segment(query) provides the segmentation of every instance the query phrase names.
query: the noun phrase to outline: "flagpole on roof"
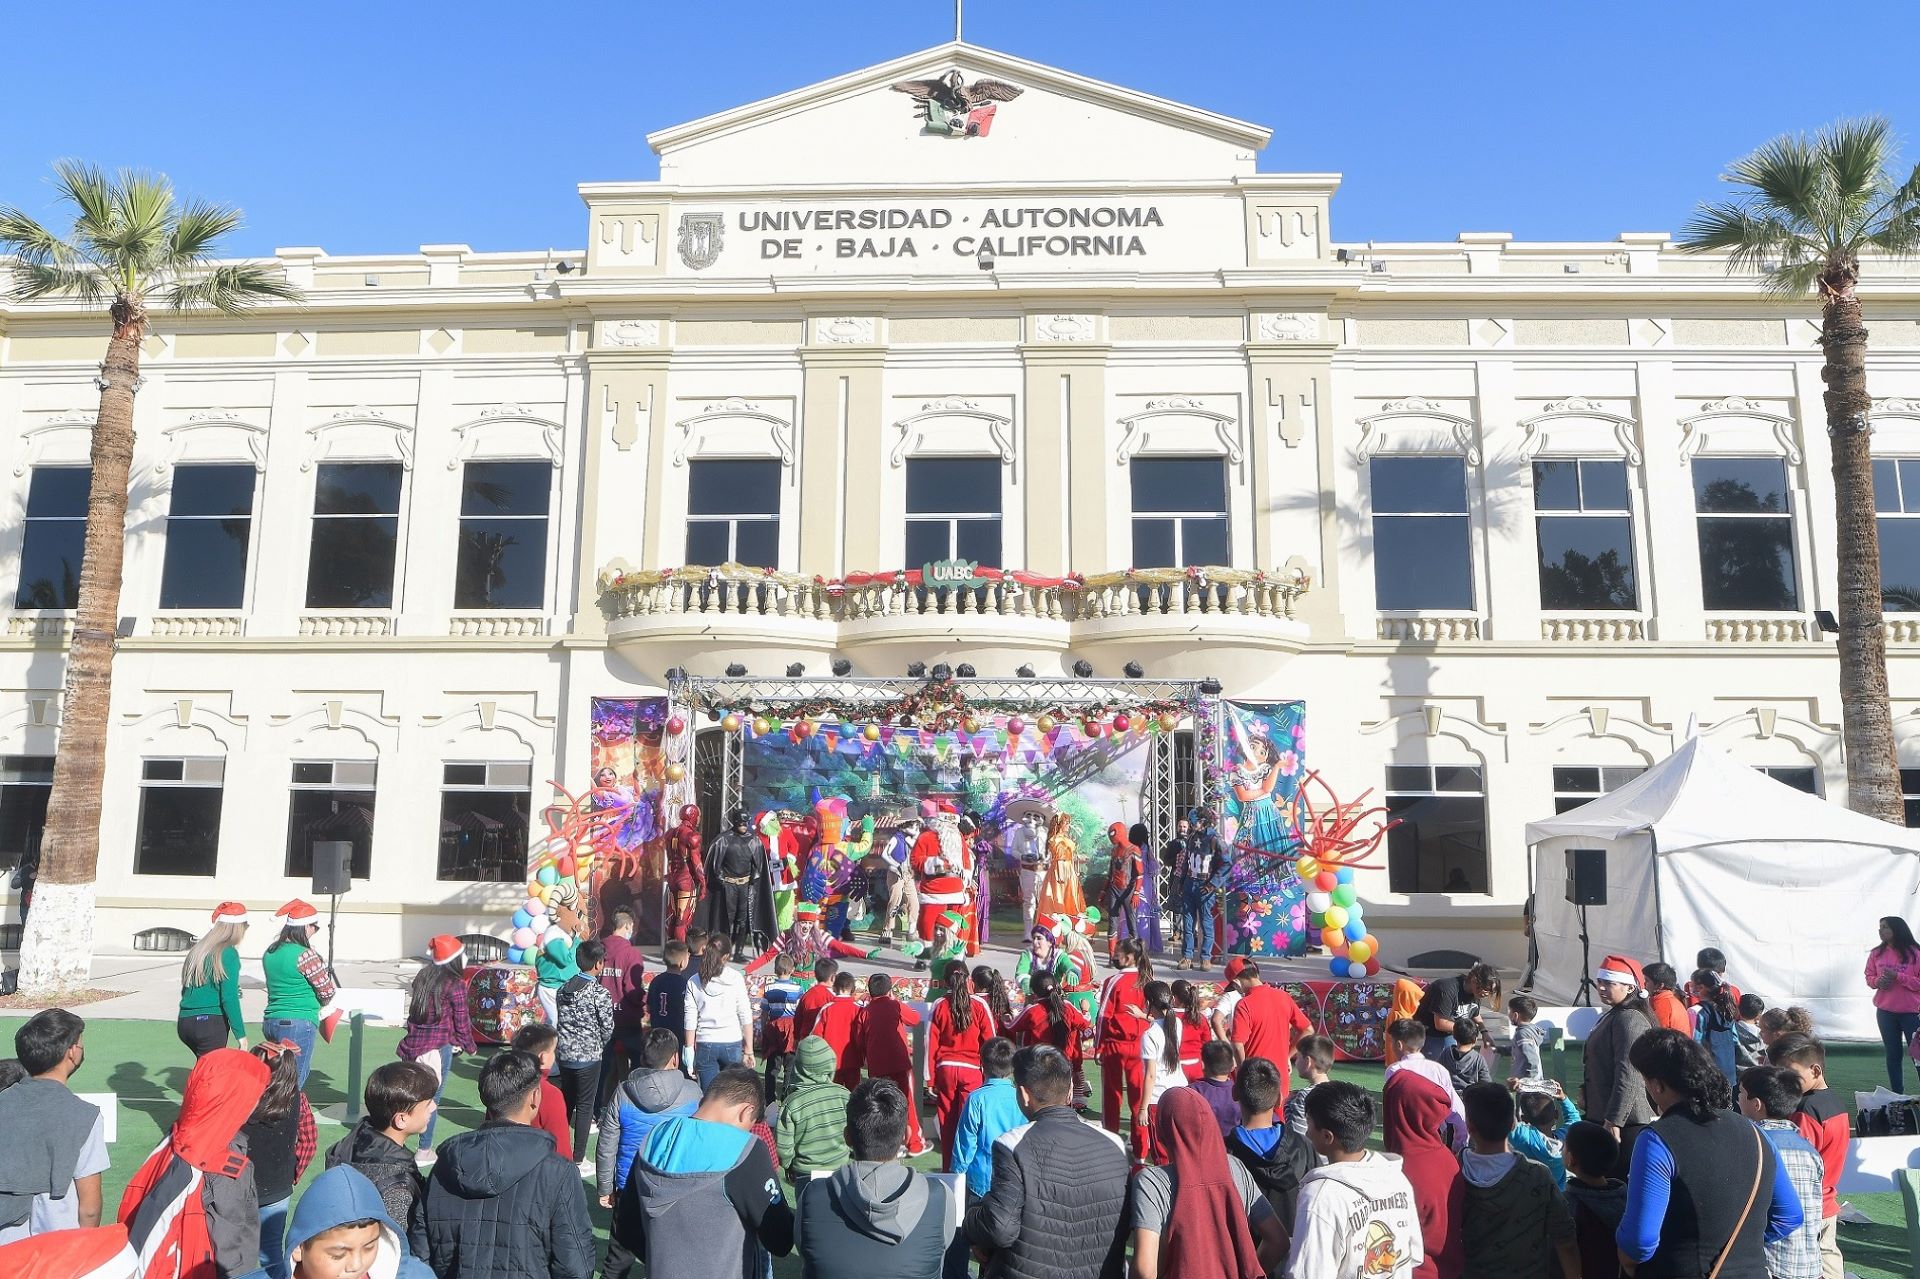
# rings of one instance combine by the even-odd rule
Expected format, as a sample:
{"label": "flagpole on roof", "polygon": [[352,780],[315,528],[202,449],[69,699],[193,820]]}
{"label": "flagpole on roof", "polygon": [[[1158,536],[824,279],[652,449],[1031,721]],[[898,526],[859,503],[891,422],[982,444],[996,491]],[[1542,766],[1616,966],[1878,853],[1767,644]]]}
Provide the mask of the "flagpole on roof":
{"label": "flagpole on roof", "polygon": [[963,0],[955,0],[955,17],[954,40],[956,44],[962,42],[962,10]]}

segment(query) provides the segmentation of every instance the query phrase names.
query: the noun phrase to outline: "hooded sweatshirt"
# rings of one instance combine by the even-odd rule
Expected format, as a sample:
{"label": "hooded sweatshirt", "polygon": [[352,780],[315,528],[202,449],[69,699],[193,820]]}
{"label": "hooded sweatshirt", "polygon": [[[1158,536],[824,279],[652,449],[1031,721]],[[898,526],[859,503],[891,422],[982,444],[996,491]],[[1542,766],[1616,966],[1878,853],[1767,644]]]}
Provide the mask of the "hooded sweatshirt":
{"label": "hooded sweatshirt", "polygon": [[1253,1129],[1237,1126],[1226,1136],[1227,1153],[1245,1166],[1280,1221],[1290,1234],[1293,1229],[1299,1188],[1304,1177],[1315,1165],[1314,1154],[1305,1139],[1283,1126],[1276,1125],[1262,1129]]}
{"label": "hooded sweatshirt", "polygon": [[1286,1270],[1289,1279],[1409,1279],[1424,1258],[1421,1231],[1416,1213],[1414,1192],[1396,1155],[1367,1152],[1360,1159],[1317,1167],[1302,1182],[1294,1235]]}
{"label": "hooded sweatshirt", "polygon": [[1388,1075],[1382,1102],[1382,1132],[1385,1149],[1401,1159],[1401,1172],[1415,1189],[1424,1254],[1414,1273],[1424,1279],[1458,1279],[1462,1272],[1461,1226],[1466,1194],[1459,1162],[1452,1152],[1448,1125],[1452,1114],[1448,1095],[1428,1077],[1404,1069]]}
{"label": "hooded sweatshirt", "polygon": [[795,1082],[777,1117],[776,1139],[783,1167],[794,1184],[803,1183],[816,1170],[835,1170],[847,1162],[850,1153],[844,1139],[849,1091],[833,1080],[837,1062],[832,1045],[817,1035],[801,1040],[797,1050]]}
{"label": "hooded sweatshirt", "polygon": [[551,1137],[542,1130],[517,1123],[490,1120],[480,1128],[443,1142],[422,1203],[429,1262],[439,1279],[525,1279],[544,1275],[552,1279],[588,1279],[597,1261],[592,1228],[577,1166],[556,1153]]}
{"label": "hooded sweatshirt", "polygon": [[830,1276],[834,1279],[933,1279],[965,1273],[967,1254],[950,1222],[953,1216],[948,1188],[897,1162],[853,1161],[828,1176],[811,1180],[800,1188],[795,1225],[795,1243],[803,1262],[802,1279]]}
{"label": "hooded sweatshirt", "polygon": [[1620,1272],[1615,1234],[1627,1208],[1627,1188],[1623,1181],[1611,1178],[1598,1187],[1569,1176],[1564,1193],[1574,1220],[1584,1279],[1616,1279]]}
{"label": "hooded sweatshirt", "polygon": [[424,1262],[411,1256],[398,1225],[386,1209],[384,1198],[372,1181],[351,1166],[336,1166],[316,1177],[297,1202],[287,1233],[288,1253],[320,1235],[345,1224],[373,1220],[380,1226],[380,1239],[376,1259],[365,1273],[365,1279],[432,1279],[432,1272]]}
{"label": "hooded sweatshirt", "polygon": [[655,1129],[637,1161],[615,1212],[613,1235],[645,1264],[646,1275],[686,1279],[762,1279],[769,1266],[769,1254],[785,1256],[793,1249],[793,1216],[781,1192],[767,1150],[751,1133],[723,1124],[690,1117],[672,1119]]}
{"label": "hooded sweatshirt", "polygon": [[633,1071],[613,1094],[600,1114],[598,1144],[595,1152],[598,1193],[607,1197],[626,1184],[632,1163],[655,1128],[668,1119],[679,1115],[691,1116],[698,1107],[702,1092],[696,1083],[674,1068],[653,1069],[643,1066]]}
{"label": "hooded sweatshirt", "polygon": [[271,1069],[259,1058],[237,1049],[223,1048],[204,1055],[193,1067],[184,1086],[179,1114],[166,1139],[134,1174],[122,1198],[117,1221],[128,1228],[129,1243],[141,1259],[145,1279],[210,1279],[250,1273],[257,1266],[260,1240],[259,1202],[242,1129],[266,1088]]}
{"label": "hooded sweatshirt", "polygon": [[[424,1179],[410,1150],[390,1138],[369,1118],[362,1118],[353,1130],[329,1149],[324,1160],[327,1169],[350,1166],[369,1180],[379,1193],[388,1216],[408,1240],[410,1250],[424,1256],[426,1243],[418,1218],[418,1207],[424,1190]],[[307,1198],[302,1198],[299,1206],[304,1207]]]}

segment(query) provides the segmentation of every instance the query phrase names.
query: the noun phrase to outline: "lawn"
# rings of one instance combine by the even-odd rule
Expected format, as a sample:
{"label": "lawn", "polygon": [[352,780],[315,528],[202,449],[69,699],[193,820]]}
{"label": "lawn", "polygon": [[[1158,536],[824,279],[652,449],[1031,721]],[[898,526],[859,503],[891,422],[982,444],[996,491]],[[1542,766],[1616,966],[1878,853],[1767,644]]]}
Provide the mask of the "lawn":
{"label": "lawn", "polygon": [[[86,1036],[87,1061],[72,1083],[78,1092],[115,1092],[120,1099],[118,1135],[104,1189],[109,1210],[116,1208],[126,1182],[172,1122],[191,1059],[168,1022],[104,1020],[92,1023]],[[1874,1225],[1841,1227],[1841,1241],[1849,1270],[1865,1279],[1913,1279],[1915,1263],[1907,1248],[1899,1201],[1896,1195],[1854,1196],[1853,1203],[1874,1218]],[[336,1043],[319,1045],[307,1095],[321,1117],[320,1146],[322,1154],[345,1130],[327,1118],[343,1114],[349,1062],[345,1028]],[[483,1056],[457,1061],[442,1108],[437,1142],[480,1123],[476,1083]],[[1861,1045],[1836,1048],[1831,1059],[1832,1082],[1845,1098],[1884,1080],[1880,1049]],[[365,1065],[368,1070],[391,1058],[399,1031],[370,1029],[365,1032]],[[1382,1073],[1376,1065],[1344,1064],[1334,1074],[1377,1090]],[[0,1045],[9,1045],[21,1018],[0,1019]],[[608,1214],[588,1196],[597,1231],[603,1243]],[[1567,1060],[1564,1081],[1577,1094],[1579,1063],[1576,1056]],[[774,1267],[779,1279],[799,1275],[797,1260],[788,1259]],[[937,1152],[915,1161],[916,1166],[936,1167]],[[322,1169],[322,1158],[316,1156],[308,1180]]]}

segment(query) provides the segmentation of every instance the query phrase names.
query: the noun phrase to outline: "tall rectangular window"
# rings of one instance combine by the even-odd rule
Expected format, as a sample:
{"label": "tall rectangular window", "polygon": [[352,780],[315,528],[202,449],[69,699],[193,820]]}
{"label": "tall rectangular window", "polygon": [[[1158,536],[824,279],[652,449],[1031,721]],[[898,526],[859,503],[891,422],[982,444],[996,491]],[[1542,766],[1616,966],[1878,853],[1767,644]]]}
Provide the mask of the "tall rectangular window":
{"label": "tall rectangular window", "polygon": [[372,838],[375,806],[376,760],[338,761],[294,761],[284,874],[302,879],[312,875],[314,843],[330,841],[352,842],[351,875],[354,880],[370,879]]}
{"label": "tall rectangular window", "polygon": [[162,609],[239,609],[244,603],[255,486],[257,471],[249,464],[189,464],[175,467],[167,523],[160,601]]}
{"label": "tall rectangular window", "polygon": [[399,463],[323,463],[318,469],[306,602],[309,608],[392,608],[403,470]]}
{"label": "tall rectangular window", "polygon": [[136,874],[208,876],[215,874],[223,793],[224,761],[216,758],[172,758],[143,760],[136,847],[133,868]]}
{"label": "tall rectangular window", "polygon": [[1487,894],[1490,890],[1486,815],[1483,773],[1478,766],[1437,765],[1394,765],[1387,768],[1386,806],[1390,815],[1402,823],[1388,831],[1389,888],[1400,893]]}
{"label": "tall rectangular window", "polygon": [[1793,521],[1785,460],[1771,457],[1695,457],[1691,465],[1696,500],[1704,608],[1708,610],[1745,611],[1797,611],[1800,606],[1793,550]]}
{"label": "tall rectangular window", "polygon": [[907,459],[905,567],[918,569],[927,563],[951,559],[969,560],[986,567],[1001,567],[1002,550],[1002,465],[997,457],[960,457],[956,458],[911,458]]}
{"label": "tall rectangular window", "polygon": [[1132,510],[1132,566],[1146,568],[1230,565],[1228,491],[1225,459],[1217,457],[1173,458],[1135,458],[1130,463]]}
{"label": "tall rectangular window", "polygon": [[0,756],[0,871],[11,871],[23,862],[37,862],[43,835],[54,764],[52,756]]}
{"label": "tall rectangular window", "polygon": [[1583,805],[1641,775],[1646,770],[1642,766],[1585,767],[1573,766],[1552,768],[1555,814],[1563,813]]}
{"label": "tall rectangular window", "polygon": [[1912,768],[1899,769],[1904,813],[1904,825],[1909,828],[1920,827],[1920,769]]}
{"label": "tall rectangular window", "polygon": [[85,538],[91,466],[49,466],[33,468],[29,486],[21,564],[15,607],[23,609],[76,609]]}
{"label": "tall rectangular window", "polygon": [[1601,459],[1536,460],[1533,466],[1541,603],[1543,610],[1631,610],[1638,607],[1626,462]]}
{"label": "tall rectangular window", "polygon": [[1453,456],[1374,457],[1370,463],[1376,607],[1382,610],[1472,610],[1475,606],[1465,458]]}
{"label": "tall rectangular window", "polygon": [[776,460],[695,460],[689,464],[688,516],[685,563],[709,567],[732,562],[755,568],[777,569],[779,560],[781,463]]}
{"label": "tall rectangular window", "polygon": [[1920,611],[1920,458],[1882,459],[1873,460],[1873,477],[1880,559],[1881,586],[1884,612]]}
{"label": "tall rectangular window", "polygon": [[520,882],[525,878],[531,804],[531,764],[501,763],[449,763],[444,765],[437,879],[444,881],[479,882]]}
{"label": "tall rectangular window", "polygon": [[454,607],[464,609],[504,608],[537,609],[546,605],[545,572],[547,563],[548,525],[553,466],[545,461],[469,462],[464,466]]}

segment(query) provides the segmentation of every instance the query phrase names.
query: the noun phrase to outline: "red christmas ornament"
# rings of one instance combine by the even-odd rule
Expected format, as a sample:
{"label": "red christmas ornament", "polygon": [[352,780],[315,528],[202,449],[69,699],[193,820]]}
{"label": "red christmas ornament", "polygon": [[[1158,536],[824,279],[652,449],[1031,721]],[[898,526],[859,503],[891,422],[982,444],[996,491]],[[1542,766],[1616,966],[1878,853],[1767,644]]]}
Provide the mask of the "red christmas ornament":
{"label": "red christmas ornament", "polygon": [[1113,729],[1117,733],[1124,733],[1130,730],[1132,722],[1129,716],[1123,712],[1115,716],[1112,722]]}
{"label": "red christmas ornament", "polygon": [[666,722],[665,727],[668,734],[677,736],[685,731],[686,723],[680,716],[676,715],[669,718]]}

